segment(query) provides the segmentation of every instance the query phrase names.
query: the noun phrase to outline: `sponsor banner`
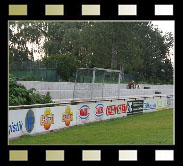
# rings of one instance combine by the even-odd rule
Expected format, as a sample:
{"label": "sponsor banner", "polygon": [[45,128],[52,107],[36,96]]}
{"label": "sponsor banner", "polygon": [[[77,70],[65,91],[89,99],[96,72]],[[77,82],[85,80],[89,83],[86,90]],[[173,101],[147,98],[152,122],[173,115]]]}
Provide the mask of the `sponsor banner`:
{"label": "sponsor banner", "polygon": [[91,108],[92,104],[86,103],[84,104],[79,104],[78,107],[77,111],[78,115],[77,120],[78,118],[77,124],[83,124],[88,123],[92,121],[91,116],[91,110],[92,112]]}
{"label": "sponsor banner", "polygon": [[[32,108],[32,110],[34,113],[35,119],[34,128],[35,132],[34,133],[39,133],[44,132],[50,131],[54,128],[55,124],[55,118],[57,115],[55,113],[55,107],[44,107],[42,108]],[[30,134],[34,134],[33,133],[32,131]]]}
{"label": "sponsor banner", "polygon": [[51,112],[53,112],[50,108],[46,108],[44,111],[44,113],[45,114],[41,115],[40,120],[40,124],[42,127],[43,125],[45,130],[49,130],[52,124],[54,124],[54,114]]}
{"label": "sponsor banner", "polygon": [[94,105],[96,106],[94,108],[95,120],[97,121],[104,120],[105,114],[105,108],[104,103],[98,103]]}
{"label": "sponsor banner", "polygon": [[118,118],[122,117],[127,116],[127,101],[121,100],[117,100],[119,101],[107,101],[92,103],[79,104],[78,107],[78,113],[77,120],[78,118],[77,124],[83,124],[96,121],[105,120],[109,119]]}
{"label": "sponsor banner", "polygon": [[167,107],[169,108],[173,108],[173,96],[168,96],[167,99]]}
{"label": "sponsor banner", "polygon": [[33,131],[35,122],[35,117],[34,113],[32,109],[29,109],[26,115],[25,120],[25,127],[27,132],[30,133]]}
{"label": "sponsor banner", "polygon": [[62,122],[65,122],[65,125],[68,126],[70,125],[70,123],[73,119],[73,112],[71,110],[70,106],[67,106],[65,110],[66,111],[62,113]]}
{"label": "sponsor banner", "polygon": [[36,127],[37,133],[49,131],[53,130],[60,129],[70,126],[76,125],[76,111],[72,111],[75,110],[76,110],[76,106],[66,105],[61,105],[63,106],[49,107],[44,108],[40,108],[36,111],[37,115],[36,116],[37,120]]}
{"label": "sponsor banner", "polygon": [[156,111],[164,110],[167,109],[167,98],[165,97],[157,97],[156,100]]}
{"label": "sponsor banner", "polygon": [[77,107],[76,105],[70,106],[65,105],[63,106],[49,107],[41,108],[37,108],[21,110],[13,110],[9,111],[8,120],[9,121],[8,126],[8,137],[11,138],[18,137],[24,135],[30,135],[38,133],[47,132],[52,130],[64,128],[70,126],[76,125],[76,111]]}
{"label": "sponsor banner", "polygon": [[122,117],[127,116],[127,101],[122,100],[118,100],[118,101],[107,102],[106,104],[105,111],[106,114],[105,115],[106,119],[118,118]]}
{"label": "sponsor banner", "polygon": [[53,107],[36,108],[28,109],[16,110],[12,110],[8,111],[8,137],[11,138],[20,136],[25,135],[30,135],[38,133],[46,132],[57,129],[61,129],[66,127],[98,121],[116,118],[124,117],[131,114],[135,114],[145,112],[157,111],[167,109],[167,105],[171,102],[165,97],[155,97],[153,98],[149,98],[145,100],[132,100],[126,101],[122,100],[95,102],[90,102],[82,104],[74,105],[64,105]]}
{"label": "sponsor banner", "polygon": [[91,122],[103,120],[115,118],[118,118],[122,117],[127,116],[127,101],[119,100],[117,101],[107,101],[92,103],[86,103],[83,105],[80,104],[78,107],[79,112],[78,113],[78,119],[77,124],[83,124]]}
{"label": "sponsor banner", "polygon": [[144,101],[145,100],[130,100],[132,101],[127,101],[128,110],[127,111],[127,115],[129,115],[143,113]]}
{"label": "sponsor banner", "polygon": [[143,111],[144,113],[149,112],[157,111],[156,110],[156,100],[149,98],[148,98],[144,100],[144,104]]}
{"label": "sponsor banner", "polygon": [[8,130],[9,138],[17,137],[19,136],[26,135],[30,135],[38,133],[48,132],[52,130],[59,129],[76,125],[83,124],[91,122],[103,120],[127,116],[127,103],[126,101],[122,101],[118,100],[120,101],[111,101],[113,102],[108,101],[92,103],[88,103],[75,105],[65,105],[53,107],[36,108],[21,110],[13,110],[9,111],[9,121]]}
{"label": "sponsor banner", "polygon": [[66,105],[62,110],[61,118],[61,122],[64,126],[65,127],[73,126],[76,125],[77,120],[76,122],[77,115],[76,111],[77,107],[77,105]]}
{"label": "sponsor banner", "polygon": [[167,103],[167,97],[163,97],[163,108],[162,106],[163,109],[161,110],[166,110],[168,108]]}
{"label": "sponsor banner", "polygon": [[[8,129],[7,127],[8,133],[8,138],[11,138],[21,136],[28,133],[28,131],[27,133],[28,128],[27,124],[25,124],[30,122],[26,121],[26,117],[28,112],[28,109],[23,109],[21,110],[14,110],[8,111]],[[30,131],[34,130],[32,129],[34,128],[29,128],[29,130]],[[27,126],[27,130],[26,127],[26,125]],[[30,127],[32,125],[29,126]]]}

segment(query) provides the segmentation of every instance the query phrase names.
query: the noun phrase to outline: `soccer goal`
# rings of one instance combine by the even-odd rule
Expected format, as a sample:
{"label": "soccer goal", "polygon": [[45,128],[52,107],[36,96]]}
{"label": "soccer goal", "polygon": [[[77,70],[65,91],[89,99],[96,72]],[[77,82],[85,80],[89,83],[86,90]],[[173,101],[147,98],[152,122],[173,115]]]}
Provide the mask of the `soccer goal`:
{"label": "soccer goal", "polygon": [[77,71],[75,79],[75,82],[73,94],[73,99],[76,100],[81,99],[85,100],[102,99],[109,97],[114,98],[118,98],[119,96],[119,86],[123,79],[123,74],[122,70],[115,70],[99,68],[79,68]]}

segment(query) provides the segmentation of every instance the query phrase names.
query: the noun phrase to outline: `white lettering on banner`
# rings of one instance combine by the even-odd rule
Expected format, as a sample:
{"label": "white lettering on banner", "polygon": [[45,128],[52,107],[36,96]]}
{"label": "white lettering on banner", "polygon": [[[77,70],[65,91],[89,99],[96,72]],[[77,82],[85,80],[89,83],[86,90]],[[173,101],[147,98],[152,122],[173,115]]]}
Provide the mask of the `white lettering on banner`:
{"label": "white lettering on banner", "polygon": [[45,130],[49,130],[51,126],[51,124],[54,124],[54,113],[53,115],[50,108],[46,108],[43,115],[41,115],[40,120],[40,125],[43,126],[44,126]]}
{"label": "white lettering on banner", "polygon": [[41,117],[41,125],[49,124],[53,124],[54,123],[53,116],[49,116],[47,117]]}
{"label": "white lettering on banner", "polygon": [[73,118],[73,114],[71,113],[69,114],[67,114],[63,115],[63,121],[68,120],[72,120]]}

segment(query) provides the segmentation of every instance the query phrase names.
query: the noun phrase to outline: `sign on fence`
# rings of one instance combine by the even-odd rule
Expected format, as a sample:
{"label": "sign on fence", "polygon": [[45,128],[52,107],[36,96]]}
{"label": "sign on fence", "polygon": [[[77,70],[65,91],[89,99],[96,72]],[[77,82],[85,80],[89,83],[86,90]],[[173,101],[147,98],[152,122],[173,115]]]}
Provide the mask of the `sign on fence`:
{"label": "sign on fence", "polygon": [[36,108],[17,110],[9,110],[8,121],[9,125],[8,126],[8,137],[11,138],[18,137],[24,135],[30,135],[39,133],[48,132],[52,130],[61,129],[67,127],[84,124],[92,122],[110,119],[126,117],[127,115],[131,115],[148,112],[163,110],[167,108],[167,97],[155,97],[153,98],[148,98],[144,100],[122,100],[102,101],[83,103],[77,105],[73,105],[67,104],[59,106],[52,107]]}
{"label": "sign on fence", "polygon": [[143,106],[144,100],[132,100],[134,101],[129,101],[127,102],[128,108],[128,112],[127,113],[128,115],[135,114],[143,113]]}
{"label": "sign on fence", "polygon": [[151,98],[147,98],[149,99],[145,99],[144,102],[144,106],[143,111],[144,113],[149,112],[157,111],[156,110],[156,100]]}

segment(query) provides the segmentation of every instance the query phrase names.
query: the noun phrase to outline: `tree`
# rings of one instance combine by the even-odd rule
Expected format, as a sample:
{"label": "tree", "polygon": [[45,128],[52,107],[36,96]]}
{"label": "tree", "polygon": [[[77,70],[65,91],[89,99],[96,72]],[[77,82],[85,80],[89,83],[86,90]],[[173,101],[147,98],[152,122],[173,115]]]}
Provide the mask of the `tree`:
{"label": "tree", "polygon": [[[80,67],[86,67],[91,68],[96,67],[118,69],[124,68],[125,73],[134,75],[143,81],[158,82],[160,83],[165,81],[162,76],[168,74],[167,78],[172,79],[173,68],[170,59],[170,51],[173,45],[173,37],[171,33],[163,34],[149,22],[97,22],[93,21],[83,22],[62,22],[38,21],[36,22],[12,22],[10,25],[10,61],[16,61],[34,60],[33,55],[35,50],[31,50],[28,48],[28,44],[37,44],[40,51],[44,52],[44,57],[49,57],[57,55],[60,55],[65,58],[62,61],[66,60],[69,56],[75,58]],[[61,67],[64,72],[66,72],[63,67]],[[67,80],[70,79],[64,76]]]}
{"label": "tree", "polygon": [[[158,28],[154,28],[152,24],[150,23],[146,25],[142,24],[141,25],[139,30],[138,28],[138,33],[141,39],[141,47],[142,53],[141,51],[141,56],[143,59],[143,67],[140,71],[141,74],[145,80],[143,81],[157,82],[161,83],[164,82],[162,75],[165,75],[169,80],[169,82],[173,82],[173,68],[170,59],[170,49],[173,45],[173,41],[172,34],[166,34],[163,36],[161,30],[160,32]],[[166,70],[164,69],[168,67],[170,72],[166,73],[167,69]],[[166,72],[161,72],[164,71]]]}
{"label": "tree", "polygon": [[52,55],[48,57],[46,57],[43,59],[43,63],[47,64],[47,63],[55,61],[57,62],[57,68],[61,78],[62,78],[62,80],[66,81],[70,81],[73,75],[76,71],[79,66],[79,62],[74,56],[70,55],[65,55],[55,54],[57,55]]}
{"label": "tree", "polygon": [[[46,38],[46,33],[44,33],[47,27],[47,23],[45,22],[37,22],[15,21],[16,22],[11,21],[10,23],[9,21],[9,51],[10,63],[14,61],[25,61],[34,60],[34,58],[33,56],[36,51],[40,54],[42,50],[41,45],[41,41],[45,36]],[[37,50],[34,50],[35,45],[39,47],[38,48]],[[29,48],[33,43],[34,47],[30,48]]]}

